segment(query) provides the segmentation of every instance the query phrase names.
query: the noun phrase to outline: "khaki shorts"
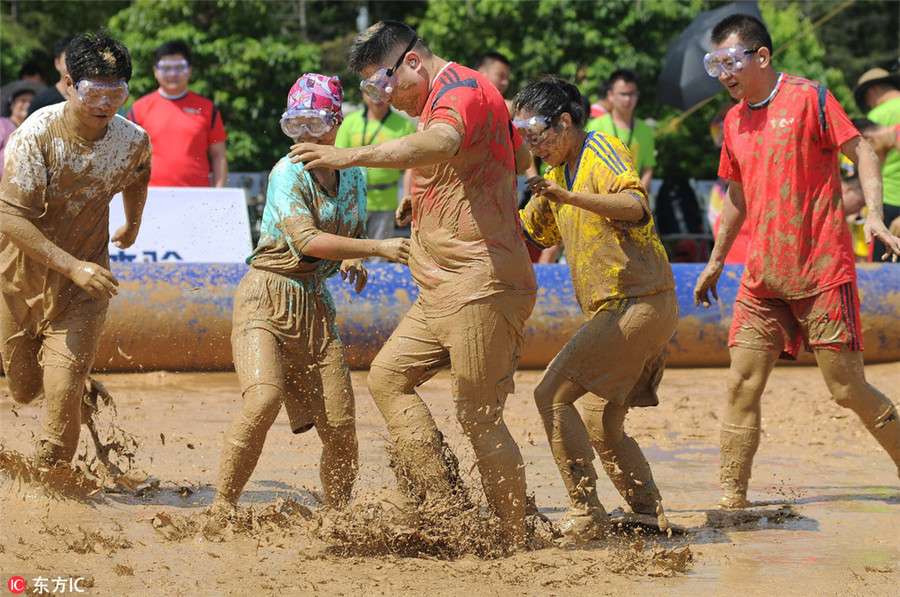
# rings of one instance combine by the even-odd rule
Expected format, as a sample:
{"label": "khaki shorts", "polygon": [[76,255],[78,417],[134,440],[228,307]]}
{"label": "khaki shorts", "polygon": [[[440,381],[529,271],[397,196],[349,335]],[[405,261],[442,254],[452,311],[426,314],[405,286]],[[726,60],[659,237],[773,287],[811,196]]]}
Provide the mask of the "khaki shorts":
{"label": "khaki shorts", "polygon": [[506,292],[490,296],[469,304],[452,314],[440,317],[427,317],[417,299],[373,361],[372,367],[379,367],[402,375],[415,386],[420,385],[449,365],[451,373],[451,390],[461,422],[467,418],[472,422],[485,422],[497,420],[501,416],[507,395],[514,390],[514,376],[522,346],[524,325],[534,306],[535,294]]}
{"label": "khaki shorts", "polygon": [[355,406],[347,360],[334,322],[335,314],[333,304],[323,284],[310,279],[300,282],[280,275],[251,268],[240,283],[235,297],[232,336],[234,362],[242,392],[261,384],[277,387],[281,391],[293,433],[303,433],[316,425],[341,426],[355,423]]}
{"label": "khaki shorts", "polygon": [[547,367],[580,386],[591,393],[582,399],[583,408],[590,410],[601,410],[606,401],[626,406],[654,406],[658,404],[657,390],[664,371],[668,343],[675,331],[678,320],[678,307],[674,289],[647,296],[607,301],[589,321],[585,323]]}
{"label": "khaki shorts", "polygon": [[55,322],[36,321],[33,312],[23,300],[0,294],[0,352],[2,356],[4,369],[12,383],[25,379],[41,380],[43,367],[56,367],[68,369],[82,375],[88,375],[99,345],[100,337],[109,302],[104,299],[91,299],[69,307]]}

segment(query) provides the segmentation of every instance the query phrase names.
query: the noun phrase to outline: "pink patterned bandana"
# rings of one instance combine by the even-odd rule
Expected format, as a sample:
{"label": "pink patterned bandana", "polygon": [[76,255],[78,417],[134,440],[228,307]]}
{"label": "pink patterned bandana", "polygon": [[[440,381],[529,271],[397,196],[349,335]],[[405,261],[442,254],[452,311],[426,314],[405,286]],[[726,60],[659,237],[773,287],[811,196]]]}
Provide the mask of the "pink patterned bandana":
{"label": "pink patterned bandana", "polygon": [[286,115],[291,115],[304,110],[326,110],[333,113],[338,122],[343,122],[342,103],[342,87],[338,76],[330,77],[318,74],[308,73],[298,79],[291,88],[288,98]]}

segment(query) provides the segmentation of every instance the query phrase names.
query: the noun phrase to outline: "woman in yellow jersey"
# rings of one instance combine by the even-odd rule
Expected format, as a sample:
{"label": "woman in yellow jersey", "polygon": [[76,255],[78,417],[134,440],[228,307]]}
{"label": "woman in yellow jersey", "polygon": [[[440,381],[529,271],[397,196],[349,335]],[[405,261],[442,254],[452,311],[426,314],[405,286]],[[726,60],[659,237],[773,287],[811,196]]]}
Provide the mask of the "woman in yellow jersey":
{"label": "woman in yellow jersey", "polygon": [[[533,154],[550,165],[543,178],[535,177],[526,181],[533,197],[520,214],[527,237],[541,247],[564,242],[576,297],[587,321],[552,361],[535,391],[535,401],[543,420],[549,443],[573,505],[562,521],[562,530],[579,541],[603,537],[610,523],[596,492],[596,473],[593,466],[594,448],[615,487],[635,513],[656,517],[662,531],[667,527],[660,496],[647,462],[636,442],[624,432],[624,419],[630,407],[657,405],[656,391],[664,369],[667,343],[676,329],[678,315],[672,271],[653,224],[647,195],[628,149],[614,137],[584,130],[585,113],[578,89],[566,82],[552,77],[528,85],[514,98],[515,123]],[[583,421],[573,404],[582,398]]]}

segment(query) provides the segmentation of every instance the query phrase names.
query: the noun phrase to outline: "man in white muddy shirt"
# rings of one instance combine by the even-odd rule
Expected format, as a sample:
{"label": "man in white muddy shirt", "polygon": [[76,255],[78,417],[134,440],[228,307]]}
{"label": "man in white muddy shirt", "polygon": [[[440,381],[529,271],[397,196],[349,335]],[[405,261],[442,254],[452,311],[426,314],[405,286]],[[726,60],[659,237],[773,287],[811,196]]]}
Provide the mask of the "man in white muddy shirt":
{"label": "man in white muddy shirt", "polygon": [[[69,463],[76,452],[82,417],[83,396],[97,387],[87,377],[94,358],[110,298],[117,294],[117,281],[109,270],[109,241],[124,249],[134,244],[140,226],[150,173],[151,147],[146,131],[115,114],[126,100],[133,66],[126,46],[102,33],[76,36],[66,50],[66,102],[39,109],[12,135],[7,146],[0,195],[0,350],[13,399],[25,405],[45,395],[45,414],[37,438],[36,459],[43,464]],[[117,192],[122,192],[127,223],[109,238],[109,202]]]}

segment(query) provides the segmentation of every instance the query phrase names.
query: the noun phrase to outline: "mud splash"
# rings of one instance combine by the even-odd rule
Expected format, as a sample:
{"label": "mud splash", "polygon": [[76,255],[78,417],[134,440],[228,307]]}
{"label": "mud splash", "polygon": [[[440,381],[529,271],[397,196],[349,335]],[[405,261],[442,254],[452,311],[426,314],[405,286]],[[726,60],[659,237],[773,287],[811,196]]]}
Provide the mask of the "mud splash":
{"label": "mud splash", "polygon": [[261,509],[247,508],[237,508],[229,512],[218,511],[211,508],[187,515],[163,512],[158,513],[151,519],[152,527],[167,541],[179,541],[199,536],[209,541],[218,543],[231,539],[240,534],[251,535],[267,543],[273,534],[283,538],[299,530],[304,530],[309,520],[313,518],[313,513],[308,507],[292,499],[281,499]]}
{"label": "mud splash", "polygon": [[31,491],[35,489],[41,489],[50,497],[65,499],[86,500],[100,493],[103,488],[96,479],[88,477],[81,471],[67,464],[61,464],[54,466],[40,466],[31,458],[27,457],[16,451],[0,445],[0,473],[11,481],[16,489],[24,491]]}

